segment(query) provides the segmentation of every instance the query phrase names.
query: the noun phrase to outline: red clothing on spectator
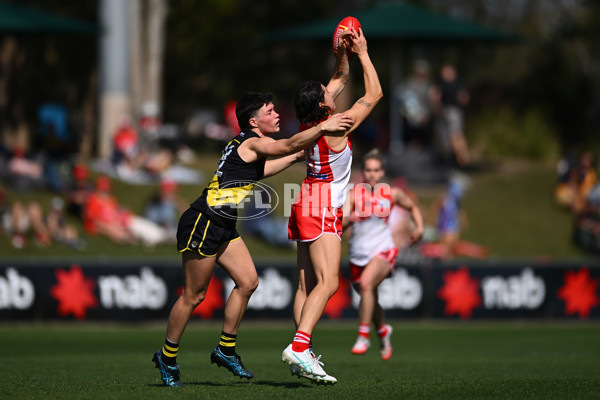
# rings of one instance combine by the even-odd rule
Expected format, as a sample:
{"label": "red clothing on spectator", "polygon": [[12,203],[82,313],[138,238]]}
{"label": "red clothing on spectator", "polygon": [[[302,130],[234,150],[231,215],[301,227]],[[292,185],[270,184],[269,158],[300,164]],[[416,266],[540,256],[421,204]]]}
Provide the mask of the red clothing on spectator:
{"label": "red clothing on spectator", "polygon": [[108,195],[103,195],[96,193],[91,193],[84,208],[83,217],[84,228],[89,235],[96,235],[98,230],[96,224],[97,222],[101,222],[109,224],[119,224],[123,226],[128,226],[129,212],[121,210],[115,197]]}

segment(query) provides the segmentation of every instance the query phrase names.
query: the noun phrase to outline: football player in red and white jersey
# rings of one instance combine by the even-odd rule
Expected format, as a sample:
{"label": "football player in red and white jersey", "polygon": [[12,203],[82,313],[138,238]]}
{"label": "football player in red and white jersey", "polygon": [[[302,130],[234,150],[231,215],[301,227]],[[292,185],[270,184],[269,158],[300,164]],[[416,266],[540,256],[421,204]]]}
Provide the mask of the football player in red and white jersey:
{"label": "football player in red and white jersey", "polygon": [[399,251],[394,242],[389,221],[390,212],[394,206],[402,207],[411,215],[414,227],[410,235],[409,246],[421,239],[424,229],[422,215],[417,205],[402,189],[383,183],[385,173],[383,155],[376,149],[364,154],[362,169],[364,181],[351,190],[347,199],[348,214],[344,219],[344,227],[352,224],[349,252],[350,270],[354,287],[361,297],[359,308],[359,327],[357,340],[352,349],[352,354],[364,354],[370,346],[370,326],[372,321],[380,340],[380,353],[383,360],[391,359],[393,349],[390,339],[393,328],[385,323],[383,309],[378,303],[377,288],[382,281],[391,275]]}
{"label": "football player in red and white jersey", "polygon": [[[357,55],[363,69],[365,93],[345,114],[353,119],[354,125],[342,135],[326,135],[312,143],[305,151],[307,166],[307,176],[302,185],[300,193],[292,207],[288,230],[289,238],[298,242],[299,285],[294,304],[294,317],[297,329],[292,343],[282,352],[282,360],[290,364],[293,374],[296,370],[300,376],[325,383],[335,383],[336,379],[326,374],[319,359],[312,354],[311,341],[313,330],[321,317],[329,299],[338,290],[341,253],[342,211],[350,175],[352,156],[352,143],[349,135],[363,122],[383,96],[378,76],[368,54],[367,44],[363,31],[351,29],[344,37],[351,51]],[[337,69],[327,87],[318,82],[310,81],[301,84],[296,94],[295,103],[296,114],[302,130],[329,118],[335,111],[334,99],[342,90],[347,78],[341,80]],[[337,57],[347,58],[347,52],[342,50]]]}

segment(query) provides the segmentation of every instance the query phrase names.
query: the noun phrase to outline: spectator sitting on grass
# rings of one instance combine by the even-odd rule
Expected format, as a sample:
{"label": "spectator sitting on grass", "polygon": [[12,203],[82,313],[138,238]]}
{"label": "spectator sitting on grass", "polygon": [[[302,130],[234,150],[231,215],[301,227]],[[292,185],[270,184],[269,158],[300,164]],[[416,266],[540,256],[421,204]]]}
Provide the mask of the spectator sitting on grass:
{"label": "spectator sitting on grass", "polygon": [[144,217],[165,229],[174,241],[176,237],[176,231],[179,218],[182,213],[187,207],[187,203],[177,196],[177,183],[168,179],[163,179],[160,184],[159,191],[151,196],[143,212]]}
{"label": "spectator sitting on grass", "polygon": [[56,195],[51,202],[51,208],[46,217],[46,222],[49,233],[54,242],[62,243],[74,250],[83,250],[86,246],[85,241],[79,238],[79,233],[73,225],[67,223],[64,216],[64,200]]}
{"label": "spectator sitting on grass", "polygon": [[11,237],[11,243],[15,248],[20,249],[24,248],[27,243],[27,238],[30,233],[33,233],[36,244],[42,247],[48,247],[51,243],[51,239],[49,231],[44,221],[42,208],[39,203],[32,201],[26,204],[19,201],[15,202],[11,205],[4,202],[4,192],[1,196],[3,205],[0,213],[1,217],[1,229],[6,235]]}
{"label": "spectator sitting on grass", "polygon": [[595,170],[595,158],[591,152],[584,152],[581,157],[579,163],[578,180],[572,208],[573,213],[577,215],[583,211],[586,205],[586,200],[588,195],[597,181],[597,176]]}
{"label": "spectator sitting on grass", "polygon": [[147,246],[152,246],[168,241],[170,238],[168,231],[151,221],[147,219],[121,208],[117,200],[111,193],[111,182],[107,177],[101,176],[96,181],[96,190],[89,196],[85,205],[83,215],[85,232],[91,235],[103,235],[120,244],[131,244],[140,242]]}
{"label": "spectator sitting on grass", "polygon": [[600,254],[600,184],[596,184],[589,192],[584,205],[580,213],[575,216],[575,220],[573,234],[573,240],[576,246],[589,253]]}
{"label": "spectator sitting on grass", "polygon": [[74,165],[72,172],[72,180],[65,193],[66,204],[66,209],[67,213],[81,219],[83,218],[83,210],[88,197],[94,191],[94,186],[88,177],[88,169],[83,165]]}
{"label": "spectator sitting on grass", "polygon": [[576,215],[584,211],[586,198],[597,181],[597,176],[595,170],[595,158],[591,152],[584,152],[577,161],[573,156],[566,157],[558,164],[559,180],[555,188],[555,199],[558,205],[569,209],[572,213]]}

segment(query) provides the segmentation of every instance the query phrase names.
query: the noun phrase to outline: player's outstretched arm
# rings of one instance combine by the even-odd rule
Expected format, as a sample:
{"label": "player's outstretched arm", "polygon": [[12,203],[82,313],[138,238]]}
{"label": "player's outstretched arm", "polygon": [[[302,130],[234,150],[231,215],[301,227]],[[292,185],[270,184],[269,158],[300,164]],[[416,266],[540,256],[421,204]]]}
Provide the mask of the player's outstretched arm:
{"label": "player's outstretched arm", "polygon": [[347,52],[348,46],[352,32],[350,31],[346,31],[340,35],[339,48],[336,54],[336,62],[333,74],[327,86],[327,89],[332,96],[334,100],[338,97],[345,87],[349,78],[349,62]]}
{"label": "player's outstretched arm", "polygon": [[414,223],[415,223],[415,228],[411,234],[410,241],[411,245],[415,243],[420,240],[423,234],[424,230],[423,216],[419,208],[411,198],[402,190],[398,188],[392,188],[392,196],[395,203],[397,205],[404,208],[410,212]]}
{"label": "player's outstretched arm", "polygon": [[294,154],[286,156],[271,160],[267,160],[265,164],[264,173],[263,178],[267,178],[271,176],[275,175],[281,172],[289,167],[295,163],[300,161],[304,159],[304,151],[302,150]]}
{"label": "player's outstretched arm", "polygon": [[287,139],[274,140],[274,139],[267,137],[256,139],[252,139],[245,142],[248,143],[248,148],[261,156],[283,156],[293,154],[305,148],[325,133],[330,133],[343,132],[350,128],[355,122],[343,112],[342,114],[337,114],[315,126],[298,133]]}
{"label": "player's outstretched arm", "polygon": [[[361,28],[358,34],[351,35],[352,41],[352,51],[356,53],[362,65],[365,90],[365,94],[345,113],[351,116],[354,120],[354,126],[347,132],[349,133],[358,127],[372,111],[375,105],[380,101],[383,96],[382,88],[378,76],[377,72],[369,56],[366,39]],[[352,30],[353,34],[356,31]]]}

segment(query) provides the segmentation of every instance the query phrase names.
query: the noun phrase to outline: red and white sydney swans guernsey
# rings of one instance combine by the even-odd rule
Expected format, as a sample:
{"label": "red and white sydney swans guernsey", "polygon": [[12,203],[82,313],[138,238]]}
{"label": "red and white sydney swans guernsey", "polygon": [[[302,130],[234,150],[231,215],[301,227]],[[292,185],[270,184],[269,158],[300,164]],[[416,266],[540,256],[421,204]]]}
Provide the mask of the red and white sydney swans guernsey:
{"label": "red and white sydney swans guernsey", "polygon": [[357,212],[358,220],[353,223],[351,237],[349,243],[349,260],[352,265],[359,266],[364,266],[370,262],[375,256],[380,256],[389,263],[393,264],[398,252],[395,246],[388,221],[392,207],[394,203],[390,192],[375,193],[359,185],[355,189],[353,193],[355,197],[355,204],[354,208]]}
{"label": "red and white sydney swans guernsey", "polygon": [[[352,144],[350,136],[344,149],[340,151],[333,150],[328,144],[326,138],[322,136],[305,150],[305,155],[307,167],[307,174],[292,209],[288,228],[289,238],[293,240],[310,241],[317,239],[324,233],[341,236],[342,230],[342,208],[346,198],[347,186],[351,175],[352,153]],[[312,126],[301,124],[300,131],[308,129]]]}
{"label": "red and white sydney swans guernsey", "polygon": [[312,190],[316,196],[315,192],[318,188],[320,195],[325,194],[325,196],[319,196],[319,205],[336,208],[341,208],[345,202],[347,187],[351,174],[352,152],[352,144],[349,137],[348,143],[342,151],[337,152],[330,148],[324,136],[322,136],[306,150],[307,175],[302,186],[308,186],[306,190]]}

